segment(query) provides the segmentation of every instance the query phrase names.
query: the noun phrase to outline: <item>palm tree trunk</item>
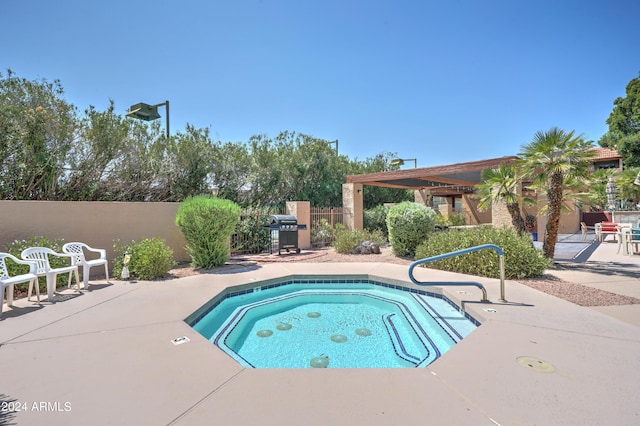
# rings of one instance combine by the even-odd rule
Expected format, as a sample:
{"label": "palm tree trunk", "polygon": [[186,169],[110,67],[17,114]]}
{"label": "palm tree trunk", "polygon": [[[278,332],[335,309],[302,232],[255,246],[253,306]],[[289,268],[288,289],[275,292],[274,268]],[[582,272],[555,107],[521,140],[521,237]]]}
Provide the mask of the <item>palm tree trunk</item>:
{"label": "palm tree trunk", "polygon": [[519,203],[509,203],[506,207],[512,219],[512,224],[518,233],[518,234],[523,235],[527,233],[524,221],[521,214],[520,209]]}
{"label": "palm tree trunk", "polygon": [[544,239],[543,250],[544,256],[550,259],[553,259],[558,233],[562,204],[563,182],[563,174],[560,172],[554,172],[550,177],[550,184],[548,192],[548,210],[547,215],[548,221],[546,227],[546,234]]}

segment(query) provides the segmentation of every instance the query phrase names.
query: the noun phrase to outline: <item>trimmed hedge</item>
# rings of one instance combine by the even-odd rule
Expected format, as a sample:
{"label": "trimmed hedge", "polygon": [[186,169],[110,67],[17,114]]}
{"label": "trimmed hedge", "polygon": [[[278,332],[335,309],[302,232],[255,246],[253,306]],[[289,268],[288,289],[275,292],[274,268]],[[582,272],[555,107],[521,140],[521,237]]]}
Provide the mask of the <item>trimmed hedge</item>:
{"label": "trimmed hedge", "polygon": [[423,205],[412,202],[403,202],[390,208],[386,219],[389,237],[393,253],[397,256],[413,257],[419,244],[429,238],[429,235],[434,232],[436,220],[436,214],[434,210]]}
{"label": "trimmed hedge", "polygon": [[186,250],[192,258],[192,266],[208,269],[222,265],[229,259],[229,252],[230,238],[234,232],[239,221],[241,209],[237,204],[231,201],[209,196],[197,196],[188,198],[179,206],[176,216],[176,224],[180,229],[187,242]]}
{"label": "trimmed hedge", "polygon": [[[494,244],[498,246],[504,251],[505,269],[505,278],[510,279],[519,279],[541,275],[543,271],[551,266],[551,260],[544,257],[542,252],[534,247],[529,236],[519,235],[512,227],[496,228],[485,226],[476,228],[462,229],[451,229],[433,234],[429,239],[417,248],[415,258],[420,259],[468,248],[484,244]],[[499,255],[493,250],[488,249],[429,263],[422,266],[430,268],[494,278],[499,278]]]}

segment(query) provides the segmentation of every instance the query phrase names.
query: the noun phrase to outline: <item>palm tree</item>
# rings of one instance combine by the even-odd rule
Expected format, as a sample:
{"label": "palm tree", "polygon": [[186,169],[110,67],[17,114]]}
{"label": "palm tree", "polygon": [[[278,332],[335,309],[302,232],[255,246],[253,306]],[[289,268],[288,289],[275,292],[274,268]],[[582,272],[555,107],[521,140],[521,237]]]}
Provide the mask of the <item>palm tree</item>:
{"label": "palm tree", "polygon": [[564,191],[567,187],[567,180],[579,181],[581,177],[586,179],[589,175],[589,166],[593,157],[593,153],[590,149],[592,144],[584,140],[582,136],[576,136],[574,131],[566,132],[556,126],[545,132],[540,131],[536,132],[531,142],[522,147],[522,151],[519,155],[535,186],[543,189],[548,201],[547,212],[547,219],[543,247],[544,256],[553,259],[558,232],[560,218],[564,195]]}
{"label": "palm tree", "polygon": [[512,219],[512,224],[519,234],[526,234],[525,222],[522,217],[520,203],[521,197],[516,189],[522,184],[514,165],[503,164],[497,169],[484,169],[481,174],[482,182],[476,186],[480,199],[478,207],[482,209],[488,209],[493,204],[504,202]]}

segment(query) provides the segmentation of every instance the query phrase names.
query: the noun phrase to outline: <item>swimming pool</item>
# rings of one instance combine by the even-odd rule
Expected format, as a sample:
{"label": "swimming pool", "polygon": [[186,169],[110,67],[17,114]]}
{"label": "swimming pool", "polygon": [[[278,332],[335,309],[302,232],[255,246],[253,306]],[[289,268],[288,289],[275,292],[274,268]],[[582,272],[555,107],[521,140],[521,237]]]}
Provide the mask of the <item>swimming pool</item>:
{"label": "swimming pool", "polygon": [[473,318],[459,311],[458,307],[442,295],[370,279],[326,279],[314,278],[285,280],[280,282],[263,284],[257,282],[253,288],[229,292],[215,299],[189,322],[193,328],[245,367],[256,368],[402,368],[426,367],[480,325]]}

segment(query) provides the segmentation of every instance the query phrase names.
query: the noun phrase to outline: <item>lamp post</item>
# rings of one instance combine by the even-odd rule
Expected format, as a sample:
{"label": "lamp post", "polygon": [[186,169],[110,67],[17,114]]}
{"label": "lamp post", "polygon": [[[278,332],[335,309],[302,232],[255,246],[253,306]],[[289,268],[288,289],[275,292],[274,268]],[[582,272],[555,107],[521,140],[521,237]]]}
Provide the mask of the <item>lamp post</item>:
{"label": "lamp post", "polygon": [[415,158],[411,159],[395,159],[391,160],[390,165],[393,166],[400,166],[404,165],[406,161],[413,161],[414,163],[414,168],[417,168],[417,159]]}
{"label": "lamp post", "polygon": [[166,135],[168,139],[170,135],[169,118],[169,100],[155,105],[151,105],[144,103],[138,103],[131,106],[126,116],[129,117],[145,121],[150,121],[155,120],[161,117],[158,112],[158,107],[165,106],[166,114]]}
{"label": "lamp post", "polygon": [[327,142],[328,145],[335,144],[336,155],[337,153],[338,155],[338,140],[336,139],[335,141],[331,141]]}

